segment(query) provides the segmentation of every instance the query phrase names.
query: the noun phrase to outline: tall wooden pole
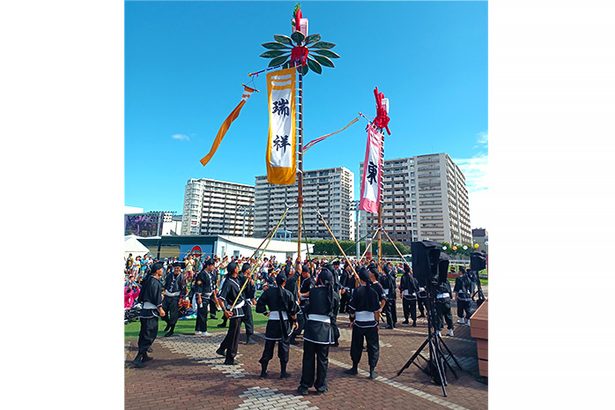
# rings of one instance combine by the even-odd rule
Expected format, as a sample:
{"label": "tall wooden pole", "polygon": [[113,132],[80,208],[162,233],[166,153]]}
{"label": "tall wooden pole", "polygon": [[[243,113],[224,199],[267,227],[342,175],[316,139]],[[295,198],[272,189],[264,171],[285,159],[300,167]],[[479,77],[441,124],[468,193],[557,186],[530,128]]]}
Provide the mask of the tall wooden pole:
{"label": "tall wooden pole", "polygon": [[303,110],[303,98],[302,94],[303,82],[303,76],[299,67],[298,72],[299,85],[298,94],[298,106],[299,104],[298,114],[298,190],[297,202],[298,208],[298,226],[297,231],[298,255],[298,259],[301,260],[301,251],[302,223],[303,187]]}
{"label": "tall wooden pole", "polygon": [[383,221],[382,221],[384,201],[384,133],[383,129],[378,129],[382,136],[380,157],[381,156],[382,169],[380,169],[380,193],[378,213],[378,227],[380,228],[378,232],[378,263],[380,267],[382,260],[382,237]]}

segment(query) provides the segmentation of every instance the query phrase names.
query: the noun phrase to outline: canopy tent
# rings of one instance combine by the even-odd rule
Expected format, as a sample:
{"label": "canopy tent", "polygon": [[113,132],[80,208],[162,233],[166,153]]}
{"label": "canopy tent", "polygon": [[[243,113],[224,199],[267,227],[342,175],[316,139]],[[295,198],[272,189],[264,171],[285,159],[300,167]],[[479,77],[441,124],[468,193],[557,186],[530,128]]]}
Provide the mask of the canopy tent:
{"label": "canopy tent", "polygon": [[134,259],[138,256],[144,257],[143,256],[150,252],[149,249],[140,242],[138,241],[139,237],[135,235],[125,235],[124,252],[125,252],[124,257],[126,260],[131,252]]}

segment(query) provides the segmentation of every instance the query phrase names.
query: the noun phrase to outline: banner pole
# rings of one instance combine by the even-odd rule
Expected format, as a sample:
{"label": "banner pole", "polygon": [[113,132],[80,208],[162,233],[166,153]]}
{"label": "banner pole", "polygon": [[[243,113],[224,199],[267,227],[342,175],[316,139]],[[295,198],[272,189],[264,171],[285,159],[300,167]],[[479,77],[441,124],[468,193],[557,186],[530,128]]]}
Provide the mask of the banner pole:
{"label": "banner pole", "polygon": [[298,69],[298,103],[299,107],[298,114],[298,123],[299,127],[298,132],[298,189],[297,203],[298,207],[298,217],[297,240],[297,259],[301,262],[301,249],[302,227],[301,220],[302,222],[303,194],[303,100],[302,96],[303,80],[301,69]]}

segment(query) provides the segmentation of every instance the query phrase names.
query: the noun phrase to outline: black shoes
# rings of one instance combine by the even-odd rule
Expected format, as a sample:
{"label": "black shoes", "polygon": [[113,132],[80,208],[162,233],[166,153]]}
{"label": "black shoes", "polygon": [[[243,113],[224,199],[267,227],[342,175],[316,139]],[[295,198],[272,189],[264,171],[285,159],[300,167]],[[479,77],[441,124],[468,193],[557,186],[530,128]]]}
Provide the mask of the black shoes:
{"label": "black shoes", "polygon": [[231,360],[225,360],[224,365],[239,365],[239,362],[237,360],[233,359]]}
{"label": "black shoes", "polygon": [[369,379],[374,380],[377,376],[376,371],[375,373],[375,368],[370,368]]}
{"label": "black shoes", "polygon": [[308,388],[304,386],[300,385],[297,390],[298,394],[303,395],[308,395]]}
{"label": "black shoes", "polygon": [[216,354],[220,355],[221,356],[226,356],[226,349],[220,348],[216,350]]}
{"label": "black shoes", "polygon": [[323,394],[327,392],[328,390],[329,389],[325,386],[321,386],[316,389],[318,395],[319,394]]}
{"label": "black shoes", "polygon": [[357,375],[358,373],[358,369],[356,367],[352,367],[352,368],[345,370],[344,373],[350,375]]}
{"label": "black shoes", "polygon": [[153,359],[154,358],[150,356],[146,353],[143,354],[142,362],[144,363]]}
{"label": "black shoes", "polygon": [[416,321],[413,321],[412,326],[413,327],[417,327]]}
{"label": "black shoes", "polygon": [[141,353],[139,353],[132,362],[132,365],[136,368],[140,368],[144,367],[144,355]]}
{"label": "black shoes", "polygon": [[265,371],[262,370],[259,376],[261,378],[266,378],[268,377],[268,373],[269,372]]}
{"label": "black shoes", "polygon": [[253,345],[257,343],[250,339],[251,337],[252,336],[247,336],[246,339],[246,340],[245,344],[248,345]]}
{"label": "black shoes", "polygon": [[285,371],[280,373],[280,379],[283,379],[291,377],[291,374]]}
{"label": "black shoes", "polygon": [[393,329],[393,326],[387,325],[385,329]]}
{"label": "black shoes", "polygon": [[409,324],[409,322],[407,319],[403,321],[402,324]]}

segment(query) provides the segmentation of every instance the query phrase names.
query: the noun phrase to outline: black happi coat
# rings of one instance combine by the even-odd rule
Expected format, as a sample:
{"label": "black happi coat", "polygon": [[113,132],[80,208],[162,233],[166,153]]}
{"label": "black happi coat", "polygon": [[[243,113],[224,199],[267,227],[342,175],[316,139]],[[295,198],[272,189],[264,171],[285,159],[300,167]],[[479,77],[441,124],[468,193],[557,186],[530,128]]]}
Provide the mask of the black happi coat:
{"label": "black happi coat", "polygon": [[403,298],[407,300],[417,300],[417,293],[419,290],[419,285],[417,280],[412,276],[408,274],[404,274],[401,279],[400,288],[401,292],[407,291],[407,294],[403,294]]}
{"label": "black happi coat", "polygon": [[186,295],[186,282],[183,273],[180,273],[176,278],[173,272],[169,272],[166,276],[164,282],[164,290],[168,291],[174,293],[172,292],[180,291],[179,297],[183,299]]}
{"label": "black happi coat", "polygon": [[138,297],[138,302],[142,304],[143,306],[139,314],[139,318],[150,319],[148,318],[158,317],[158,309],[162,304],[162,293],[163,289],[160,281],[151,275],[148,275],[142,283],[141,291]]}
{"label": "black happi coat", "polygon": [[[338,299],[334,297],[330,288],[322,286],[317,286],[310,290],[309,301],[304,309],[304,313],[307,320],[305,326],[304,340],[319,344],[334,344],[333,328],[332,330],[330,319],[334,317],[334,313],[338,308]],[[328,323],[325,318],[329,319]]]}
{"label": "black happi coat", "polygon": [[[296,314],[298,310],[298,306],[292,293],[287,289],[276,287],[269,287],[260,297],[257,301],[256,308],[257,313],[271,312],[266,328],[265,339],[278,341],[282,339],[282,330],[284,327],[286,334],[285,339],[292,333],[292,328],[289,323],[291,316]],[[287,314],[287,319],[282,323],[280,319],[272,319],[271,315],[274,311],[274,315],[280,316],[279,311]]]}
{"label": "black happi coat", "polygon": [[467,275],[460,275],[456,280],[454,288],[454,292],[457,292],[459,300],[463,301],[467,301],[471,300],[472,283],[470,279]]}
{"label": "black happi coat", "polygon": [[[218,299],[222,300],[226,309],[229,310],[237,297],[240,293],[241,287],[239,283],[239,278],[233,278],[227,275],[221,290],[219,291]],[[244,316],[243,310],[243,306],[245,303],[243,292],[237,300],[237,304],[233,310],[233,316],[230,318],[240,317]]]}
{"label": "black happi coat", "polygon": [[[307,278],[301,278],[300,293],[305,293],[310,292],[313,287],[315,286],[315,282],[312,276],[311,276]],[[302,306],[308,303],[309,298],[303,298],[299,301]]]}
{"label": "black happi coat", "polygon": [[369,320],[365,321],[355,318],[356,312],[370,312],[374,313],[380,309],[380,297],[377,290],[372,286],[368,287],[363,285],[355,289],[348,306],[352,311],[351,316],[355,317],[354,326],[365,328],[374,327],[378,325],[378,323],[375,319],[375,314],[373,320]]}
{"label": "black happi coat", "polygon": [[293,275],[288,277],[284,286],[285,289],[289,290],[292,294],[296,296],[297,294],[297,273],[293,274]]}
{"label": "black happi coat", "polygon": [[[255,286],[250,280],[245,286],[244,288],[243,295],[246,300],[246,302],[250,301],[255,298],[255,293],[256,291]],[[239,282],[240,286],[243,286],[245,282],[248,278],[247,279],[244,275],[239,277]]]}
{"label": "black happi coat", "polygon": [[202,270],[196,277],[190,291],[189,296],[190,301],[196,293],[200,293],[205,301],[210,296],[205,296],[212,293],[212,285],[211,276],[206,270]]}
{"label": "black happi coat", "polygon": [[386,274],[381,275],[379,279],[379,283],[380,283],[387,299],[396,299],[396,283],[395,276],[389,273],[384,273]]}

